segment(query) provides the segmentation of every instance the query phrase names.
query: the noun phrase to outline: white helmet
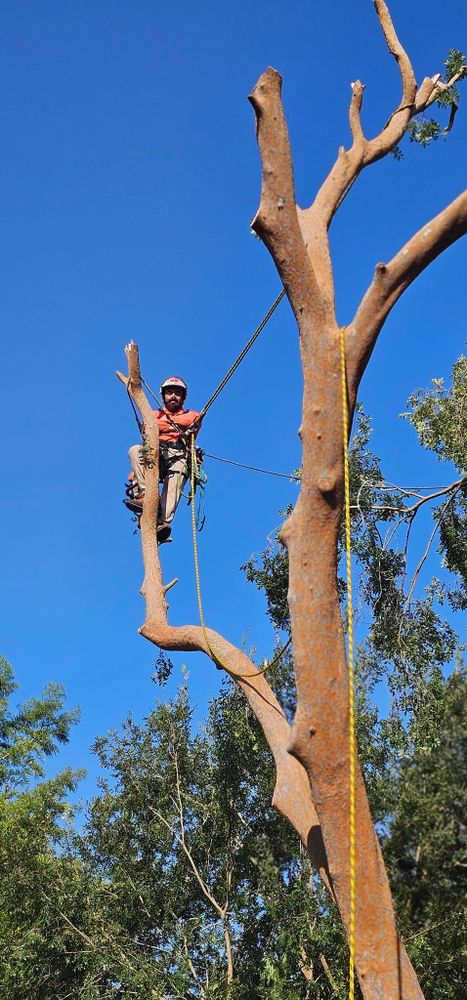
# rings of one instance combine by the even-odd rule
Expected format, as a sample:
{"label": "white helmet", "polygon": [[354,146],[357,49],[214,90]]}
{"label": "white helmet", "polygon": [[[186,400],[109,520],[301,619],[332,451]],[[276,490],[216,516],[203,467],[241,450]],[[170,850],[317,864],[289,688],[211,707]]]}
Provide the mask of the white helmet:
{"label": "white helmet", "polygon": [[185,381],[181,377],[177,376],[171,376],[164,380],[160,387],[160,391],[163,396],[165,391],[171,387],[181,389],[183,393],[184,401],[187,395],[188,387]]}

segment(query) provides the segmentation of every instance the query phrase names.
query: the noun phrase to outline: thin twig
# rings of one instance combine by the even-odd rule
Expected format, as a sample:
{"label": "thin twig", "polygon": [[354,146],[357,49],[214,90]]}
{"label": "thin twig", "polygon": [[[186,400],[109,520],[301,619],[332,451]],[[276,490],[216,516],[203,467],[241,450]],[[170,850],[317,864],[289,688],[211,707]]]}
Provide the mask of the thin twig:
{"label": "thin twig", "polygon": [[424,553],[416,568],[405,604],[404,609],[405,611],[409,604],[420,572],[428,556],[434,539],[446,512],[449,506],[454,499],[456,494],[460,489],[465,479],[464,479],[459,482],[456,490],[453,491],[451,495],[441,509],[438,516]]}

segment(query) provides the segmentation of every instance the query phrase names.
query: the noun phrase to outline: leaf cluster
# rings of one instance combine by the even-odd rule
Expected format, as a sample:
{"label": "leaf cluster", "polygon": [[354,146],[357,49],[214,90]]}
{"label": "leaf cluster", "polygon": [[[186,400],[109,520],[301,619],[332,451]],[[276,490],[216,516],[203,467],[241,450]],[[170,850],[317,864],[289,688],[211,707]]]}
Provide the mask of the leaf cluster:
{"label": "leaf cluster", "polygon": [[[420,113],[410,120],[406,131],[410,142],[414,142],[424,149],[451,130],[460,99],[460,94],[457,85],[449,85],[439,90],[436,99],[436,103],[439,108],[450,108],[451,114],[448,125],[444,128],[439,121],[433,117],[427,118],[425,112]],[[457,82],[461,82],[467,76],[466,59],[463,53],[457,49],[450,49],[444,64],[444,75],[439,78],[445,85],[459,73]],[[392,150],[392,154],[396,160],[402,160],[403,152],[400,146],[396,145]]]}

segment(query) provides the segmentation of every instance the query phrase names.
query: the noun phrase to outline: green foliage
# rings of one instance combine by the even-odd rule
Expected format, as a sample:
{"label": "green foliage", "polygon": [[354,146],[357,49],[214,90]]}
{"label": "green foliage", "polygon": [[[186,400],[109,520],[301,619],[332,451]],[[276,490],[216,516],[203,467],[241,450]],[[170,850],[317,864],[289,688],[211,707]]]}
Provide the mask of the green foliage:
{"label": "green foliage", "polygon": [[400,927],[413,961],[420,972],[421,985],[427,996],[448,1000],[460,1000],[465,986],[465,903],[467,891],[466,838],[465,818],[467,807],[467,673],[459,670],[446,680],[437,679],[432,701],[433,710],[429,729],[422,744],[418,736],[414,741],[414,752],[401,763],[398,795],[385,852],[395,896]]}
{"label": "green foliage", "polygon": [[153,679],[159,686],[164,686],[167,682],[173,671],[173,663],[165,652],[161,648],[154,664],[155,667]]}
{"label": "green foliage", "polygon": [[424,447],[434,452],[440,459],[452,461],[461,474],[467,473],[467,357],[461,356],[454,364],[452,374],[452,386],[448,389],[443,378],[432,379],[432,388],[428,390],[418,390],[409,397],[408,403],[410,410],[403,414],[416,429],[420,442]]}
{"label": "green foliage", "polygon": [[[63,710],[64,692],[58,685],[48,685],[41,697],[32,699],[13,712],[9,707],[9,700],[16,689],[12,669],[5,660],[0,659],[0,742],[1,748],[0,793],[0,991],[7,1000],[23,1000],[27,995],[42,998],[68,995],[59,991],[67,980],[67,962],[58,936],[57,919],[61,882],[67,860],[57,857],[56,850],[63,850],[70,809],[66,798],[76,787],[80,774],[68,768],[48,780],[44,780],[44,762],[68,739],[70,727],[77,720],[77,713]],[[68,896],[71,883],[68,871],[66,882]]]}
{"label": "green foliage", "polygon": [[453,611],[467,610],[467,593],[464,584],[467,562],[467,486],[465,482],[458,490],[440,522],[440,550],[443,555],[443,563],[459,582],[458,586],[447,588],[445,592]]}
{"label": "green foliage", "polygon": [[116,892],[116,912],[125,914],[127,952],[136,931],[138,946],[131,949],[131,961],[143,963],[152,988],[162,987],[184,996],[197,995],[196,982],[208,983],[206,997],[225,996],[226,983],[225,931],[228,927],[237,955],[234,997],[260,996],[264,965],[272,949],[270,908],[294,894],[307,893],[291,830],[270,807],[273,777],[269,753],[260,729],[238,690],[227,683],[220,696],[212,702],[205,731],[192,736],[192,712],[184,688],[173,703],[158,706],[141,727],[128,718],[121,732],[96,742],[96,753],[111,777],[91,807],[83,848]]}
{"label": "green foliage", "polygon": [[453,463],[461,477],[446,501],[438,507],[435,513],[439,534],[439,549],[443,565],[453,575],[454,585],[439,588],[438,596],[440,601],[448,600],[453,610],[465,610],[467,606],[466,580],[467,572],[467,357],[461,356],[454,364],[452,372],[452,385],[447,387],[443,378],[432,379],[432,389],[427,391],[419,390],[411,395],[408,401],[410,409],[402,415],[416,428],[421,445],[432,451],[444,462],[449,461]]}
{"label": "green foliage", "polygon": [[8,794],[27,783],[29,779],[43,777],[44,773],[43,760],[55,753],[60,745],[67,741],[70,727],[79,717],[78,711],[63,711],[64,692],[60,685],[48,684],[40,698],[32,698],[15,712],[9,710],[9,699],[16,689],[12,668],[3,657],[0,657],[0,787]]}
{"label": "green foliage", "polygon": [[425,148],[438,139],[442,132],[440,123],[433,118],[426,119],[424,116],[420,116],[410,122],[407,128],[407,133],[411,142],[414,142]]}
{"label": "green foliage", "polygon": [[[450,108],[451,114],[448,126],[443,128],[440,122],[432,117],[427,119],[424,111],[417,115],[409,122],[406,132],[409,137],[410,142],[414,142],[426,149],[432,142],[438,140],[440,136],[450,131],[454,120],[454,115],[457,110],[460,96],[457,86],[453,84],[440,90],[436,99],[436,103],[439,108]],[[452,48],[443,64],[445,68],[444,74],[440,79],[442,83],[449,85],[449,81],[459,74],[457,83],[463,80],[467,76],[466,59],[462,52]],[[403,159],[402,148],[398,145],[392,149],[392,154],[396,160]]]}
{"label": "green foliage", "polygon": [[[445,69],[444,77],[446,84],[459,73],[459,81],[465,79],[467,75],[466,56],[459,50],[455,49],[451,49],[444,63]],[[456,86],[452,85],[442,92],[437,100],[438,105],[441,107],[451,105],[458,102],[460,98],[459,92]]]}
{"label": "green foliage", "polygon": [[154,465],[154,451],[150,445],[145,441],[141,445],[140,451],[142,464],[147,468],[151,469]]}
{"label": "green foliage", "polygon": [[[267,600],[267,613],[275,629],[290,632],[290,615],[287,601],[288,579],[288,561],[286,551],[282,546],[278,546],[276,539],[270,541],[267,548],[262,552],[259,560],[253,557],[240,568],[245,572],[247,580],[254,583],[261,590],[265,592]],[[284,512],[286,516],[291,512],[290,508]]]}

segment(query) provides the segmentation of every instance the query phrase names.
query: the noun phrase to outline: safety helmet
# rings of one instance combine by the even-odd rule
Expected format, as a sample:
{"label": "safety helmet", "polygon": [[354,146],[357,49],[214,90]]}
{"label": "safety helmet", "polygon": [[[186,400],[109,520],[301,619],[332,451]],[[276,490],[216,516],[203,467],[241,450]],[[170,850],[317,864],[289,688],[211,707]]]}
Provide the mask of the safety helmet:
{"label": "safety helmet", "polygon": [[183,398],[185,399],[187,395],[188,387],[185,381],[181,377],[177,376],[171,376],[166,379],[162,382],[160,389],[161,394],[163,395],[165,391],[171,387],[181,389],[183,392]]}

